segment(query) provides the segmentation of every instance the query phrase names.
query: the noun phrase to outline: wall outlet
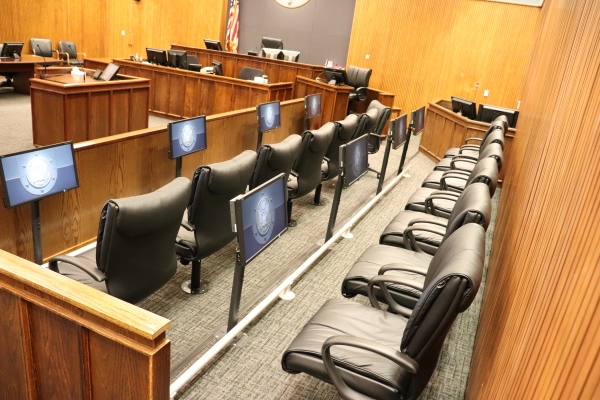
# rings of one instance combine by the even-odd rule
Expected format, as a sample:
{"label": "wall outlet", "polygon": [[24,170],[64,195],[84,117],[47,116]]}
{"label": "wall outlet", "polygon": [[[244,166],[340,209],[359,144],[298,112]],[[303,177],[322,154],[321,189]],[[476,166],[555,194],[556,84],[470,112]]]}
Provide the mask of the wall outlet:
{"label": "wall outlet", "polygon": [[484,97],[488,97],[489,95],[489,90],[485,90],[484,93]]}
{"label": "wall outlet", "polygon": [[125,36],[125,30],[122,30],[122,34],[121,32],[122,36]]}
{"label": "wall outlet", "polygon": [[475,87],[477,89],[479,89],[480,83],[478,82],[476,82]]}
{"label": "wall outlet", "polygon": [[365,57],[367,60],[370,59],[370,55],[368,54],[367,53]]}

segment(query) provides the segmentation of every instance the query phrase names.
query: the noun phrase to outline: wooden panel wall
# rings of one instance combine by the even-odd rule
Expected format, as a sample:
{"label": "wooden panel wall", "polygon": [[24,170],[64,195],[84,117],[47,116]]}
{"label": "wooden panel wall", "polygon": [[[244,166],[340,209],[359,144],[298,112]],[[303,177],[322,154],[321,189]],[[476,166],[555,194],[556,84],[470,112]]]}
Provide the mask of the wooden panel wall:
{"label": "wooden panel wall", "polygon": [[[539,12],[539,8],[484,1],[462,0],[357,0],[347,65],[353,65],[373,69],[369,86],[395,94],[395,105],[408,112],[439,98],[448,98],[452,95],[501,106],[515,108],[522,95],[525,71],[529,57],[534,29]],[[484,89],[490,89],[489,98],[483,98]],[[481,83],[478,91],[474,90],[476,81]]]}
{"label": "wooden panel wall", "polygon": [[468,388],[467,399],[600,399],[600,218],[600,113],[600,3],[596,0],[553,0],[545,3],[537,30],[531,67],[528,71],[522,109],[502,195]]}

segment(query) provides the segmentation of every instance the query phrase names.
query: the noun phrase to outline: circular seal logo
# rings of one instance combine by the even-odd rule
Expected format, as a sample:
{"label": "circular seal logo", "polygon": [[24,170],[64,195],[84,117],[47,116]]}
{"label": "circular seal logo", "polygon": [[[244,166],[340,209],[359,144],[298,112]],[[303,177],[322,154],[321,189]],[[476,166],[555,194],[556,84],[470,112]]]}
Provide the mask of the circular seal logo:
{"label": "circular seal logo", "polygon": [[273,108],[274,107],[267,107],[265,111],[265,117],[264,115],[265,123],[269,128],[272,127],[275,121],[275,114]]}
{"label": "circular seal logo", "polygon": [[50,191],[56,183],[57,175],[56,165],[55,164],[53,158],[46,155],[40,155],[36,154],[24,163],[23,170],[20,175],[20,181],[24,188],[30,193],[36,195],[41,195]]}
{"label": "circular seal logo", "polygon": [[357,147],[354,156],[354,162],[353,169],[356,174],[358,174],[361,170],[362,152],[360,147]]}
{"label": "circular seal logo", "polygon": [[270,238],[274,223],[274,211],[272,205],[272,200],[264,196],[264,193],[261,193],[263,197],[258,202],[255,211],[255,222],[252,227],[255,239],[258,243],[263,244],[267,242]]}
{"label": "circular seal logo", "polygon": [[196,134],[193,126],[189,125],[185,125],[182,129],[180,133],[179,143],[182,150],[186,151],[190,151],[196,143]]}

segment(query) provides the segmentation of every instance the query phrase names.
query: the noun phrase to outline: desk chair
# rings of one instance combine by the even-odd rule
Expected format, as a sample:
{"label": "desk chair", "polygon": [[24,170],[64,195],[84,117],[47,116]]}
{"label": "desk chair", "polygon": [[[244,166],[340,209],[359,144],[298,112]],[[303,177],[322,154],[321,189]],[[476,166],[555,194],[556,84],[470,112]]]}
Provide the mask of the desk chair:
{"label": "desk chair", "polygon": [[[365,131],[369,134],[368,151],[369,154],[374,154],[378,152],[381,146],[381,140],[385,138],[382,134],[384,128],[391,114],[391,108],[383,105],[378,100],[373,100],[369,105],[365,114],[370,118],[366,126]],[[369,168],[370,171],[377,173],[377,177],[379,177],[380,172],[370,167]]]}
{"label": "desk chair", "polygon": [[[33,54],[45,58],[54,58],[53,55],[56,54],[59,59],[59,50],[52,50],[52,43],[50,39],[30,38],[30,44]],[[39,64],[45,67],[53,65],[55,63],[44,62]]]}
{"label": "desk chair", "polygon": [[[84,66],[84,59],[87,55],[84,53],[79,53],[77,52],[75,43],[70,41],[59,41],[59,52],[62,57],[63,63],[69,66]],[[83,58],[79,59],[79,56],[83,56]]]}
{"label": "desk chair", "polygon": [[349,66],[347,73],[347,79],[346,84],[355,88],[350,93],[349,102],[349,106],[348,110],[350,110],[350,106],[352,102],[361,101],[365,101],[367,96],[367,89],[372,71],[371,69],[361,68],[353,66]]}
{"label": "desk chair", "polygon": [[[421,281],[417,283],[396,275],[377,275],[368,282],[368,291],[371,307],[356,302],[343,299],[333,299],[326,302],[304,327],[292,342],[282,356],[282,369],[291,374],[305,373],[327,382],[332,382],[343,399],[416,400],[423,391],[435,370],[447,334],[458,314],[467,310],[478,292],[483,272],[485,235],[482,226],[470,224],[460,228],[445,242],[431,261],[429,268]],[[412,309],[401,306],[388,297],[387,284],[404,285],[420,293],[417,303]],[[394,314],[382,310],[373,292],[377,285],[382,287]]]}
{"label": "desk chair", "polygon": [[194,55],[189,55],[187,56],[188,60],[188,70],[197,72],[201,72],[202,66],[199,61],[198,57]]}
{"label": "desk chair", "polygon": [[191,294],[202,294],[208,290],[208,284],[201,281],[201,260],[215,253],[231,242],[237,235],[231,230],[230,200],[235,197],[245,192],[256,163],[256,155],[254,151],[247,150],[230,160],[200,167],[195,171],[192,181],[192,190],[187,207],[187,211],[184,215],[175,244],[175,249],[181,263],[185,265],[192,263],[192,272],[191,281],[186,281],[182,283],[181,287],[184,292]]}
{"label": "desk chair", "polygon": [[177,264],[174,242],[190,193],[190,184],[188,178],[178,178],[154,192],[149,194],[108,201],[102,209],[96,248],[75,257],[65,255],[53,257],[48,264],[50,269],[63,275],[130,303],[137,303],[155,292],[170,280],[176,272]]}
{"label": "desk chair", "polygon": [[256,165],[250,183],[249,189],[252,190],[280,174],[284,173],[287,181],[293,165],[299,152],[302,141],[301,136],[293,133],[280,143],[261,146],[258,151],[258,155]]}
{"label": "desk chair", "polygon": [[266,37],[262,37],[261,44],[261,48],[268,48],[279,49],[283,50],[283,43],[281,39]]}
{"label": "desk chair", "polygon": [[247,80],[253,81],[255,77],[261,77],[264,75],[264,71],[262,69],[258,69],[249,67],[243,67],[238,76],[238,79]]}

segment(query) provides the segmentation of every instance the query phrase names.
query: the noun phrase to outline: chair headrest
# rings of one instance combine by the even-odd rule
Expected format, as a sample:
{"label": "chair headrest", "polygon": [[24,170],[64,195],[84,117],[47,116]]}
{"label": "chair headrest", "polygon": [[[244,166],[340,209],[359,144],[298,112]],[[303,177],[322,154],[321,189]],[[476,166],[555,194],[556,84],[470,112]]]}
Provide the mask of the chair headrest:
{"label": "chair headrest", "polygon": [[357,67],[355,66],[349,66],[347,73],[348,84],[356,88],[361,87],[368,87],[369,82],[372,71],[371,69]]}
{"label": "chair headrest", "polygon": [[346,141],[350,140],[354,135],[358,126],[359,116],[355,114],[350,114],[343,120],[334,122],[341,128],[338,131],[338,137],[343,140]]}
{"label": "chair headrest", "polygon": [[328,122],[317,130],[310,131],[306,131],[303,136],[308,133],[312,135],[312,137],[310,140],[309,149],[313,152],[325,152],[331,142],[336,129],[336,125],[332,122]]}
{"label": "chair headrest", "polygon": [[502,148],[504,148],[505,142],[505,136],[502,129],[497,129],[493,131],[484,139],[484,140],[480,148],[480,150],[485,149],[489,144],[496,143],[500,144]]}
{"label": "chair headrest", "polygon": [[[29,41],[33,52],[34,51],[36,55],[52,56],[52,43],[50,39],[33,38]],[[39,53],[41,49],[41,54]]]}
{"label": "chair headrest", "polygon": [[365,114],[369,115],[369,121],[367,125],[366,132],[380,134],[391,113],[391,108],[384,105],[377,100],[373,100],[369,105]]}
{"label": "chair headrest", "polygon": [[289,164],[291,159],[291,165],[296,157],[302,141],[301,135],[294,134],[289,136],[281,142],[276,144],[264,145],[270,149],[269,156],[267,161],[270,167],[274,169],[280,169]]}
{"label": "chair headrest", "polygon": [[448,238],[453,233],[462,226],[469,223],[476,223],[482,225],[486,230],[489,225],[491,218],[492,208],[488,185],[481,183],[473,183],[465,188],[458,198],[456,203],[448,219],[448,223],[444,240]]}
{"label": "chair headrest", "polygon": [[257,153],[248,149],[230,160],[209,165],[204,167],[210,170],[210,175],[207,186],[210,191],[216,194],[226,194],[232,192],[237,192],[237,188],[243,185],[247,185],[250,177],[244,172],[252,169],[256,162]]}
{"label": "chair headrest", "polygon": [[482,182],[487,184],[489,188],[490,197],[494,195],[497,186],[498,178],[498,165],[495,159],[491,158],[485,158],[478,161],[470,175],[467,181],[467,185],[477,182]]}
{"label": "chair headrest", "polygon": [[486,158],[492,158],[496,160],[498,165],[499,172],[502,168],[503,162],[503,150],[502,146],[498,143],[491,143],[484,148],[481,152],[479,156],[479,160]]}

